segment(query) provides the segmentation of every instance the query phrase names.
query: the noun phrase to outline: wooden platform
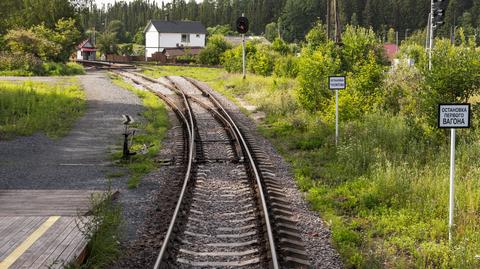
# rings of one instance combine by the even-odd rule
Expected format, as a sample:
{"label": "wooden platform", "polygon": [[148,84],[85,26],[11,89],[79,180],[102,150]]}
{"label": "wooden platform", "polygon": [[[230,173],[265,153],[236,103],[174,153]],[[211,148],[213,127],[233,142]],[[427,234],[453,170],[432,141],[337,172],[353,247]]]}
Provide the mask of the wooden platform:
{"label": "wooden platform", "polygon": [[100,194],[99,192],[80,190],[76,191],[66,190],[0,190],[0,269],[13,268],[61,268],[70,262],[79,262],[84,258],[87,241],[83,229],[88,220],[87,214],[90,208],[92,195]]}

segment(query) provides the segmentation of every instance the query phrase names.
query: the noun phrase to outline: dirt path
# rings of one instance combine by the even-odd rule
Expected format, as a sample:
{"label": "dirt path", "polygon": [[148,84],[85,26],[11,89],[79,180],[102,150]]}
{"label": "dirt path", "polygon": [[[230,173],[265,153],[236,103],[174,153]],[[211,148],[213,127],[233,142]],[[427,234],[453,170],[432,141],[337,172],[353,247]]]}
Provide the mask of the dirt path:
{"label": "dirt path", "polygon": [[[0,189],[7,189],[94,189],[105,188],[105,173],[113,169],[110,164],[109,154],[115,145],[120,145],[122,129],[122,114],[128,114],[136,116],[141,110],[140,100],[133,94],[113,85],[105,73],[90,73],[78,78],[86,92],[87,98],[87,108],[84,116],[78,120],[68,135],[58,140],[52,140],[42,134],[38,134],[28,137],[21,137],[8,141],[0,141]],[[32,80],[46,81],[44,78]]]}
{"label": "dirt path", "polygon": [[[27,137],[21,137],[8,141],[0,141],[0,189],[89,189],[102,190],[108,187],[108,175],[122,173],[121,169],[111,164],[110,155],[113,149],[122,145],[123,134],[122,114],[132,115],[136,120],[140,120],[139,114],[143,109],[141,101],[136,95],[113,84],[105,72],[90,72],[86,75],[77,77],[86,93],[87,99],[87,108],[84,115],[77,121],[68,135],[57,140],[53,140],[40,133]],[[124,241],[135,237],[138,223],[142,221],[144,213],[143,206],[148,193],[157,187],[157,183],[154,179],[143,181],[137,189],[130,190],[126,188],[127,176],[111,178],[111,187],[120,191],[119,200],[122,205],[125,226]],[[55,83],[67,81],[72,78],[52,77],[32,77],[31,80],[49,83]],[[0,77],[0,80],[13,80],[24,81],[26,78],[6,77]]]}

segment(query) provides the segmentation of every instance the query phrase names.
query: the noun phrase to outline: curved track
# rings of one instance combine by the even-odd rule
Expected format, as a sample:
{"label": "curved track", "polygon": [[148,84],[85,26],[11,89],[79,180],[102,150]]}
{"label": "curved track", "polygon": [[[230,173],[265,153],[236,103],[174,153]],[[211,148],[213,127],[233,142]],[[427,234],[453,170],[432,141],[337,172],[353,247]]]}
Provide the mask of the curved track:
{"label": "curved track", "polygon": [[156,94],[170,105],[182,121],[186,131],[187,150],[186,169],[183,186],[174,213],[157,259],[154,268],[180,268],[203,267],[228,268],[238,267],[251,268],[297,268],[308,267],[309,263],[299,236],[295,231],[294,222],[288,219],[288,206],[278,200],[279,188],[270,180],[268,175],[274,175],[268,170],[269,164],[262,163],[262,154],[243,133],[228,111],[214,95],[192,79],[175,77],[156,80],[137,73],[123,72],[116,72],[130,79]]}

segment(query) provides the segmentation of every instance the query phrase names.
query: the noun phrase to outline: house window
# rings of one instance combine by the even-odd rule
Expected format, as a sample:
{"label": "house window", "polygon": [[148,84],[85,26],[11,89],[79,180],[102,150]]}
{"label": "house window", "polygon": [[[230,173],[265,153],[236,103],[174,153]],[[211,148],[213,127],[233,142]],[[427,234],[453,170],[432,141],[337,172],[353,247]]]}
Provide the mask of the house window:
{"label": "house window", "polygon": [[184,43],[189,43],[190,41],[190,35],[188,34],[182,34],[181,38],[181,42]]}
{"label": "house window", "polygon": [[200,36],[200,34],[196,34],[196,37],[199,38]]}

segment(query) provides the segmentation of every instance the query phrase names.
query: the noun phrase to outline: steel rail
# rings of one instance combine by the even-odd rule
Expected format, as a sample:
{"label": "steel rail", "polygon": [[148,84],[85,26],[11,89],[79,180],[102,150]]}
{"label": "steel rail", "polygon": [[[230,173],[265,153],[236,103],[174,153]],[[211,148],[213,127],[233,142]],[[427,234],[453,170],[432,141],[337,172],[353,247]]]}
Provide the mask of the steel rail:
{"label": "steel rail", "polygon": [[[239,146],[241,147],[241,142],[230,121],[226,118],[212,106],[206,104],[199,99],[193,96],[188,96],[188,98],[193,100],[193,101],[206,109],[212,113],[221,121],[228,127],[228,131],[231,135],[234,140],[237,141]],[[167,76],[166,78],[175,86],[171,89],[177,92],[181,93],[181,91],[178,87],[176,83]],[[236,147],[237,155],[240,159],[241,157],[241,148]],[[169,86],[161,82],[158,82],[165,86]]]}
{"label": "steel rail", "polygon": [[193,113],[187,99],[185,94],[182,94],[183,100],[187,111],[189,116],[190,127],[189,134],[190,141],[189,146],[189,157],[188,162],[187,171],[179,198],[171,221],[164,240],[158,256],[154,265],[154,269],[159,269],[168,244],[171,236],[181,207],[183,203],[183,199],[185,195],[190,178],[193,159],[193,155],[195,147],[195,142],[193,117]]}
{"label": "steel rail", "polygon": [[249,148],[238,127],[233,120],[229,114],[215,97],[206,91],[195,81],[191,79],[181,76],[188,81],[203,93],[207,95],[222,112],[231,123],[237,133],[246,154],[248,158],[251,168],[253,171],[257,185],[259,189],[261,203],[265,221],[270,249],[270,253],[272,258],[272,265],[274,269],[279,269],[278,257],[276,252],[276,248],[272,229],[266,201],[263,191],[263,187],[257,167],[250,152]]}
{"label": "steel rail", "polygon": [[[168,228],[166,235],[162,244],[161,248],[154,265],[154,269],[159,269],[169,241],[172,234],[175,223],[179,214],[191,175],[192,166],[193,160],[193,155],[195,147],[194,125],[193,122],[193,113],[187,99],[185,94],[182,94],[183,99],[189,118],[188,120],[185,116],[181,111],[169,98],[162,94],[157,92],[150,87],[139,81],[124,75],[119,72],[114,72],[124,77],[131,79],[135,82],[140,84],[144,87],[158,96],[162,99],[167,102],[168,105],[177,110],[185,124],[188,132],[189,144],[188,161],[187,170],[185,175],[181,192],[177,202],[173,216]],[[157,82],[150,79],[146,79],[153,82]]]}
{"label": "steel rail", "polygon": [[[214,104],[224,115],[224,117],[217,112],[216,114],[220,116],[228,122],[229,127],[233,129],[235,137],[239,142],[248,158],[250,166],[255,177],[255,180],[259,190],[261,205],[264,217],[271,257],[272,268],[277,269],[279,268],[278,258],[270,219],[264,192],[263,185],[260,178],[260,174],[247,144],[240,130],[230,115],[216,98],[206,91],[195,81],[186,77],[182,77],[189,82],[208,97]],[[181,94],[189,116],[190,126],[187,123],[187,128],[189,132],[190,143],[189,154],[189,162],[187,167],[187,171],[181,193],[178,200],[177,205],[159,254],[154,265],[154,269],[159,269],[164,256],[180,209],[183,202],[183,198],[185,194],[189,181],[193,158],[194,140],[194,134],[193,115],[191,108],[187,99],[192,97],[187,95],[178,89],[175,83],[172,81],[176,89],[172,89],[172,87],[161,82],[138,73],[134,73],[134,74],[152,82],[161,84],[166,87],[176,92]],[[149,89],[158,95],[159,94],[149,87],[147,86]]]}

